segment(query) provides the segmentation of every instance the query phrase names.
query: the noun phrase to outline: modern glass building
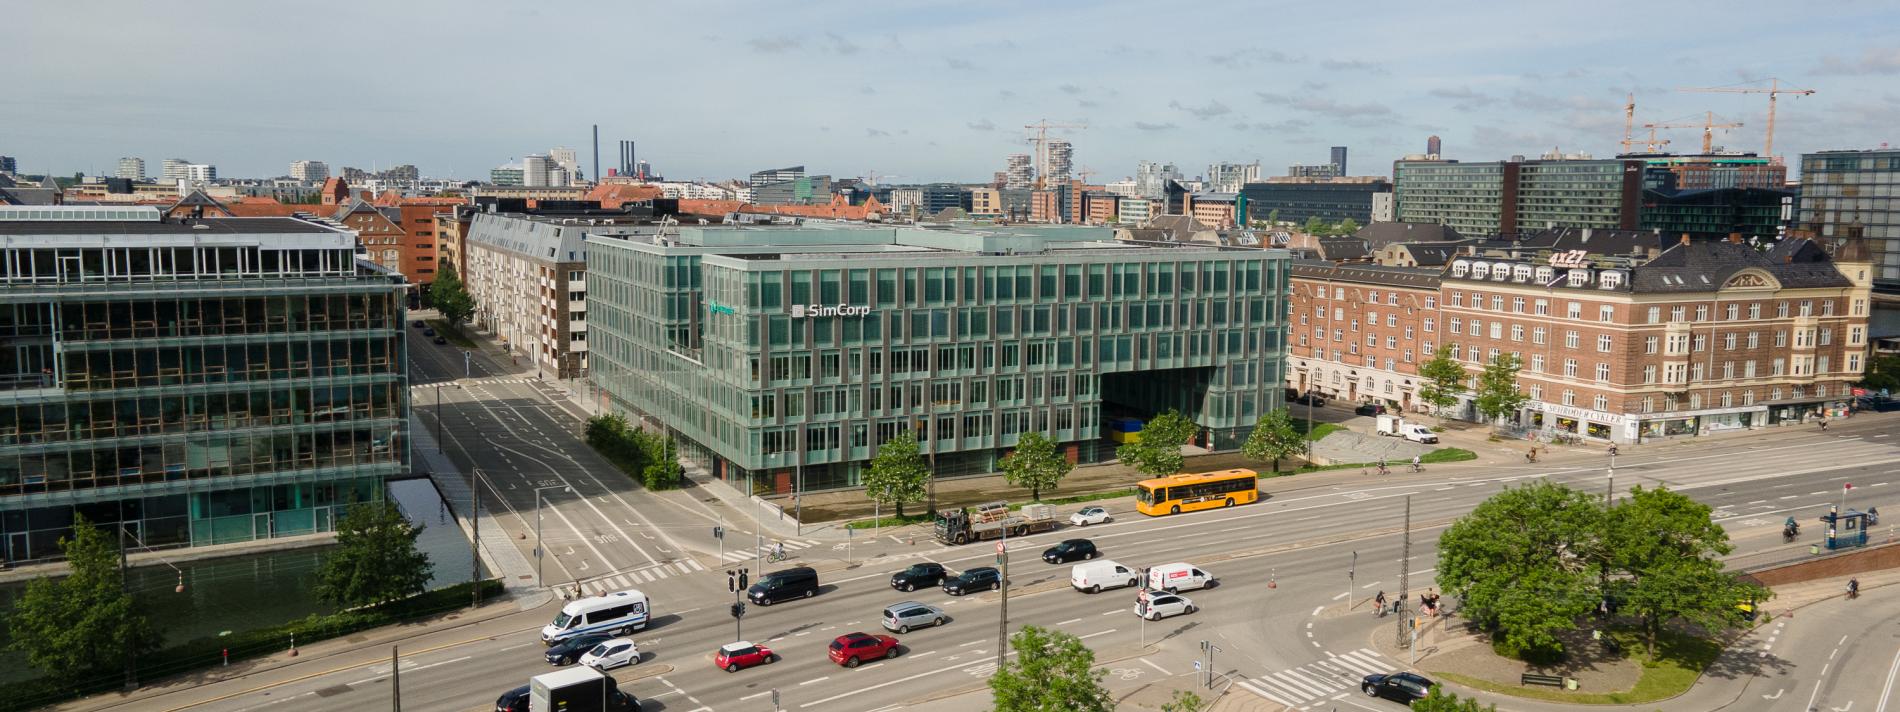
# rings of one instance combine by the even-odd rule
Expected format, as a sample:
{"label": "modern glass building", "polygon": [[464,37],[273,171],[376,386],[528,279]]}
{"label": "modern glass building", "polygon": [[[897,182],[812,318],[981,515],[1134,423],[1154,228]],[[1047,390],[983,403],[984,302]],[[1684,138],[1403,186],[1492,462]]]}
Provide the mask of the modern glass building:
{"label": "modern glass building", "polygon": [[69,534],[75,512],[112,528],[123,522],[127,533],[148,548],[218,544],[333,530],[338,505],[381,498],[385,478],[406,472],[408,406],[403,325],[406,287],[401,274],[358,260],[355,234],[339,227],[291,218],[173,220],[151,207],[0,207],[0,234],[5,236],[0,282],[0,493],[0,551],[9,563],[58,557],[57,540]]}
{"label": "modern glass building", "polygon": [[1106,417],[1180,409],[1204,427],[1199,440],[1217,449],[1237,448],[1259,415],[1281,406],[1288,257],[1282,250],[1115,242],[1109,229],[1072,227],[920,228],[808,223],[797,227],[686,227],[660,237],[588,235],[592,377],[616,410],[655,421],[679,438],[683,451],[721,477],[759,493],[852,488],[879,444],[908,429],[916,434],[940,477],[988,473],[1024,432],[1048,432],[1074,461],[1099,461],[1113,452],[1101,425]]}
{"label": "modern glass building", "polygon": [[1394,164],[1395,211],[1398,222],[1433,223],[1453,227],[1463,234],[1479,236],[1528,232],[1555,227],[1637,229],[1640,211],[1644,163],[1638,159],[1555,159],[1462,164],[1454,161],[1399,161]]}
{"label": "modern glass building", "polygon": [[1900,149],[1826,151],[1801,155],[1801,186],[1797,226],[1823,237],[1862,237],[1873,253],[1875,282],[1878,286],[1889,289],[1900,287]]}
{"label": "modern glass building", "polygon": [[1350,218],[1362,225],[1371,223],[1374,195],[1391,191],[1392,185],[1384,180],[1373,178],[1321,178],[1317,179],[1279,179],[1244,184],[1240,193],[1246,197],[1248,220],[1263,221],[1276,214],[1280,221],[1302,224],[1312,217],[1333,223]]}

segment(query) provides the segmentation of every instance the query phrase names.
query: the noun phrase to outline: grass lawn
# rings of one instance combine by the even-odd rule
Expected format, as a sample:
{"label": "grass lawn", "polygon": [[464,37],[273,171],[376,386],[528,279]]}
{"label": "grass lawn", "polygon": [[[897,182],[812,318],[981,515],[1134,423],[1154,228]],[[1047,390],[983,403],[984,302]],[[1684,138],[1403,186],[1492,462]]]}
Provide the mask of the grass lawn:
{"label": "grass lawn", "polygon": [[1458,462],[1478,459],[1476,453],[1467,449],[1446,447],[1437,449],[1420,457],[1422,464]]}
{"label": "grass lawn", "polygon": [[1295,418],[1293,422],[1295,428],[1306,436],[1307,440],[1317,441],[1322,439],[1333,432],[1343,429],[1342,425],[1324,422],[1317,423]]}
{"label": "grass lawn", "polygon": [[1626,651],[1642,665],[1642,674],[1632,689],[1618,692],[1570,691],[1560,688],[1528,687],[1479,679],[1453,673],[1435,672],[1429,674],[1472,688],[1518,697],[1567,703],[1617,705],[1643,704],[1671,698],[1686,692],[1710,663],[1720,654],[1722,647],[1717,641],[1666,631],[1658,641],[1657,656],[1652,660],[1646,654],[1641,636],[1632,631],[1618,631],[1613,634]]}

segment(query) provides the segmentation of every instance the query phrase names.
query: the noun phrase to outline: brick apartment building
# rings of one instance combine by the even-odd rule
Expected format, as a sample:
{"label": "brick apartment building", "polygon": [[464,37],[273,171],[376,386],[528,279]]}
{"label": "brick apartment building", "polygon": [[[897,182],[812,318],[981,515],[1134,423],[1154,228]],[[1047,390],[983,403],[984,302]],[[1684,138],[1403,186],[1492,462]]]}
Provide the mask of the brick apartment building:
{"label": "brick apartment building", "polygon": [[[1814,240],[1792,237],[1763,252],[1732,241],[1683,242],[1644,262],[1565,252],[1528,257],[1458,257],[1436,279],[1424,270],[1366,266],[1297,265],[1292,272],[1294,332],[1288,386],[1349,400],[1379,400],[1412,413],[1425,410],[1416,395],[1418,367],[1440,343],[1454,346],[1460,362],[1474,375],[1495,355],[1513,353],[1523,362],[1518,383],[1531,400],[1509,423],[1526,429],[1567,431],[1594,440],[1624,442],[1795,422],[1843,411],[1866,364],[1872,268],[1865,246],[1857,240],[1842,243],[1831,256]],[[1458,417],[1477,419],[1468,396],[1453,410]]]}

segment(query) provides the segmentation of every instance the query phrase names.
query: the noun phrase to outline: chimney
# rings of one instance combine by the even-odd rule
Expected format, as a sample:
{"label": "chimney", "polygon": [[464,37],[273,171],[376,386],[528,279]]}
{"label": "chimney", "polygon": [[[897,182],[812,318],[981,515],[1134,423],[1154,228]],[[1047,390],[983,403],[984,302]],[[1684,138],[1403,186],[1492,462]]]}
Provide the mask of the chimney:
{"label": "chimney", "polygon": [[1742,235],[1738,232],[1731,232],[1728,236],[1728,242],[1735,244],[1740,244],[1742,241]]}
{"label": "chimney", "polygon": [[1679,242],[1683,245],[1688,245],[1692,242],[1690,235],[1686,232],[1681,235]]}

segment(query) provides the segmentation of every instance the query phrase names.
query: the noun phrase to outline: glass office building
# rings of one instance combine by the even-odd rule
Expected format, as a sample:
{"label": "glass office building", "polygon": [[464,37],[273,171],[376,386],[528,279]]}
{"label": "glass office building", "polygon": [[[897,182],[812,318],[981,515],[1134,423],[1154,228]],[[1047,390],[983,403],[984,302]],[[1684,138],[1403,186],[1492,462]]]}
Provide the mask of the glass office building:
{"label": "glass office building", "polygon": [[1886,289],[1900,288],[1900,149],[1825,151],[1801,156],[1801,186],[1796,226],[1822,237],[1861,237],[1873,252],[1875,283]]}
{"label": "glass office building", "polygon": [[154,548],[219,544],[333,530],[339,504],[382,498],[384,479],[406,472],[408,403],[403,326],[406,287],[401,274],[357,260],[356,235],[338,227],[292,218],[168,220],[155,208],[0,207],[0,234],[6,237],[0,279],[0,494],[0,551],[9,563],[55,558],[76,513],[115,530],[121,522],[135,543]]}
{"label": "glass office building", "polygon": [[722,478],[758,493],[855,487],[877,445],[905,430],[915,433],[940,477],[989,473],[1025,431],[1048,433],[1074,462],[1100,461],[1113,455],[1101,423],[1110,415],[1144,417],[1174,407],[1202,425],[1199,441],[1216,449],[1236,449],[1259,415],[1281,406],[1288,257],[1282,250],[1114,242],[1108,229],[1071,227],[921,228],[807,224],[799,227],[681,227],[664,237],[588,235],[592,377],[615,409],[663,426],[679,439],[683,451]]}

